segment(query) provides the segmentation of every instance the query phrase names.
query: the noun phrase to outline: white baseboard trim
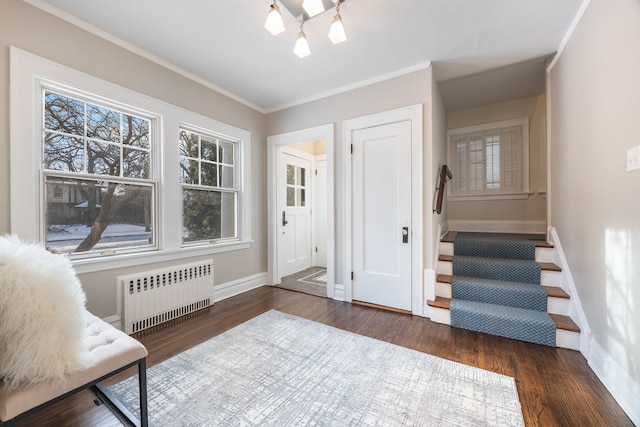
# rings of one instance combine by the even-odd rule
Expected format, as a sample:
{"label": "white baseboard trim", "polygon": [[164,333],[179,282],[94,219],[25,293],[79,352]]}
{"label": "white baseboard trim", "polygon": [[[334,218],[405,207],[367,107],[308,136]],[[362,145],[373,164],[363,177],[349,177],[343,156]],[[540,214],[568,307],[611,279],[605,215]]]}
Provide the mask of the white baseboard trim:
{"label": "white baseboard trim", "polygon": [[640,426],[640,384],[634,381],[623,368],[619,366],[603,348],[593,339],[590,344],[591,351],[588,360],[589,365],[594,372],[613,396],[635,425]]}
{"label": "white baseboard trim", "polygon": [[522,233],[539,234],[545,234],[547,230],[546,221],[508,221],[486,220],[450,220],[448,222],[448,230],[453,231],[482,232]]}
{"label": "white baseboard trim", "polygon": [[121,315],[116,314],[102,319],[105,322],[111,325],[117,329],[122,330],[122,322]]}
{"label": "white baseboard trim", "polygon": [[344,285],[335,283],[337,284],[334,284],[334,294],[333,299],[339,301],[345,301],[345,289]]}
{"label": "white baseboard trim", "polygon": [[214,301],[217,302],[263,286],[267,285],[267,271],[250,276],[242,278],[214,286]]}

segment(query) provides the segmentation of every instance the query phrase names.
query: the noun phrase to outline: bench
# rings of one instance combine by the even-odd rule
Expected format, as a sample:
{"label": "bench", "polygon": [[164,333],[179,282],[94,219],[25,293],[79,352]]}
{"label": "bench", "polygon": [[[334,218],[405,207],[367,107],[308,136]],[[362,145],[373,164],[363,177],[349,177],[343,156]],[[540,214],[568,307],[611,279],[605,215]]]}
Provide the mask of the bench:
{"label": "bench", "polygon": [[[123,421],[144,427],[148,425],[147,408],[146,364],[147,350],[141,343],[90,313],[85,311],[85,335],[84,340],[90,351],[92,362],[88,368],[70,373],[60,380],[52,380],[11,390],[0,388],[0,421],[6,427],[13,427],[17,421],[35,412],[86,388],[93,387],[106,405]],[[117,401],[105,387],[99,384],[104,380],[136,365],[138,370],[140,402],[140,420],[136,419],[121,403]]]}

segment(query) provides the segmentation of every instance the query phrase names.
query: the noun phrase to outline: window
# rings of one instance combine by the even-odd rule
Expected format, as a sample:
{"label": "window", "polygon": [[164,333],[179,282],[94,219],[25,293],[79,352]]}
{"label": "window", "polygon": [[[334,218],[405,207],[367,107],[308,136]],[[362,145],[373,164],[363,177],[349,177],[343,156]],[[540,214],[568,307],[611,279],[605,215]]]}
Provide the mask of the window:
{"label": "window", "polygon": [[453,176],[452,184],[449,191],[449,199],[454,200],[458,198],[516,198],[527,197],[529,190],[528,165],[528,118],[457,129],[449,131],[449,163]]}
{"label": "window", "polygon": [[237,239],[237,209],[238,191],[236,172],[236,141],[206,133],[181,128],[180,135],[180,178],[182,190],[183,243],[228,239]]}
{"label": "window", "polygon": [[97,251],[112,252],[154,246],[154,202],[155,184],[151,179],[151,120],[138,114],[114,108],[52,90],[45,90],[43,96],[43,110],[42,163],[45,197],[45,243],[47,248],[59,253],[76,254]]}
{"label": "window", "polygon": [[[10,137],[10,194],[11,232],[27,240],[44,242],[51,249],[68,254],[78,274],[202,256],[251,247],[251,134],[247,131],[79,72],[11,46],[10,51],[10,119],[12,131]],[[184,143],[197,141],[197,151],[192,146],[181,154],[180,134],[186,131]],[[187,197],[190,202],[183,206],[183,197]]]}

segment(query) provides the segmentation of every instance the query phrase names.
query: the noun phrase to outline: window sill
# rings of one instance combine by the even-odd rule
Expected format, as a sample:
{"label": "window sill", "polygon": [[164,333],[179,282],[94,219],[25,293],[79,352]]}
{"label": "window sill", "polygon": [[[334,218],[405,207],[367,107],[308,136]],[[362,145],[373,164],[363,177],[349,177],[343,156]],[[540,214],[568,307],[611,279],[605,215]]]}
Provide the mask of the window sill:
{"label": "window sill", "polygon": [[210,245],[201,245],[182,248],[175,250],[169,250],[141,253],[118,254],[96,258],[71,260],[77,274],[96,272],[153,263],[172,261],[188,258],[211,255],[217,253],[239,250],[248,249],[254,241],[251,240],[246,240]]}
{"label": "window sill", "polygon": [[460,201],[475,201],[498,200],[519,200],[528,199],[531,194],[534,194],[530,192],[524,192],[520,193],[497,194],[477,195],[468,195],[463,196],[459,195],[447,195],[447,201],[453,202]]}

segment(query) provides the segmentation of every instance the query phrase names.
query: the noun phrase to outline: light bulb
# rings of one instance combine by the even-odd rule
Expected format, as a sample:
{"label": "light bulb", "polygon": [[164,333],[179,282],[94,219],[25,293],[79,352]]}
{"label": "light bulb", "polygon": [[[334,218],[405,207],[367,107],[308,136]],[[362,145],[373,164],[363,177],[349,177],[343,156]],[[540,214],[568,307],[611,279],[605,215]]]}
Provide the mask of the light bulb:
{"label": "light bulb", "polygon": [[305,32],[301,31],[295,44],[293,52],[300,58],[303,58],[310,55],[310,49],[304,33]]}
{"label": "light bulb", "polygon": [[329,37],[333,43],[333,44],[337,44],[342,42],[346,40],[346,36],[342,22],[341,17],[339,13],[337,13],[334,18],[328,34]]}
{"label": "light bulb", "polygon": [[284,23],[278,6],[275,2],[271,5],[271,9],[267,17],[264,27],[274,36],[279,34],[285,31]]}
{"label": "light bulb", "polygon": [[302,4],[303,9],[306,11],[310,18],[324,11],[324,6],[322,0],[304,0]]}

